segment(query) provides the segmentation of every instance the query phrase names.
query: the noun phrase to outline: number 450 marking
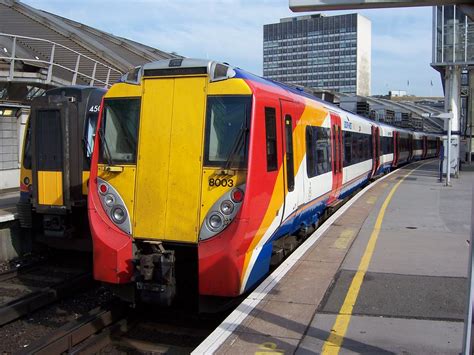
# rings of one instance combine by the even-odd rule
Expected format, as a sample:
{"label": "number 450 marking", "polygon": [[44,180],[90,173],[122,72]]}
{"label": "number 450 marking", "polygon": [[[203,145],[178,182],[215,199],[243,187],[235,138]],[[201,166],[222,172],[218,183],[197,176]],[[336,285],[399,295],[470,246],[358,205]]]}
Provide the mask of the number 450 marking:
{"label": "number 450 marking", "polygon": [[100,105],[95,105],[90,107],[89,112],[99,112],[100,108]]}

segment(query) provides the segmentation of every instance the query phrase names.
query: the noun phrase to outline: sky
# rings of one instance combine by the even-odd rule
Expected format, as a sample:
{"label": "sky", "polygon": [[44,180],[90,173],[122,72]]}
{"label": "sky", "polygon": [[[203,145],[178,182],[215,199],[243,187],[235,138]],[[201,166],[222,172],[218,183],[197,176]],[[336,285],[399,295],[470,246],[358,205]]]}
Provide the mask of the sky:
{"label": "sky", "polygon": [[[123,37],[169,52],[175,52],[186,57],[205,58],[226,62],[262,76],[263,54],[263,24],[279,22],[280,18],[301,15],[305,13],[294,13],[289,10],[288,0],[147,0],[131,1],[127,0],[22,0],[26,4],[85,24],[116,35]],[[443,96],[440,75],[430,65],[432,54],[432,7],[427,7],[415,8],[366,10],[357,11],[372,21],[372,95],[385,94],[390,90],[404,90],[411,94],[419,96]],[[357,12],[354,10],[325,12],[326,15]]]}

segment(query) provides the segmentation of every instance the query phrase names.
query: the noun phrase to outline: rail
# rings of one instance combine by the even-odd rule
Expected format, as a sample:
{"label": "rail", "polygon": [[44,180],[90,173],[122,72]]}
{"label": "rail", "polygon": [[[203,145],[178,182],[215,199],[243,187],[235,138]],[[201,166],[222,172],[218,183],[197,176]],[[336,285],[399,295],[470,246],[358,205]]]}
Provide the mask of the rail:
{"label": "rail", "polygon": [[[60,68],[72,74],[71,85],[76,85],[78,76],[89,80],[89,85],[93,86],[97,83],[101,84],[105,87],[111,87],[110,81],[111,75],[118,76],[122,76],[121,72],[94,59],[78,52],[61,44],[44,39],[10,34],[4,33],[0,33],[0,38],[4,37],[12,41],[10,53],[9,53],[4,41],[1,41],[3,48],[0,48],[0,60],[5,60],[10,62],[9,68],[8,81],[13,81],[15,77],[15,62],[20,61],[44,64],[47,69],[47,73],[45,83],[50,84],[52,81],[54,68]],[[42,59],[36,55],[33,57],[24,57],[17,55],[18,50],[17,43],[19,40],[36,41],[44,45],[50,46],[49,57]],[[56,53],[59,48],[75,57],[75,64],[73,68],[60,64],[56,61]],[[80,70],[81,62],[83,66],[86,62],[88,68],[92,67],[92,73],[88,74]],[[96,73],[101,69],[107,72],[105,80],[100,79]]]}
{"label": "rail", "polygon": [[0,326],[15,320],[29,313],[59,300],[72,294],[78,290],[85,288],[92,285],[92,276],[90,272],[86,272],[78,274],[56,283],[50,286],[44,287],[26,287],[22,285],[11,282],[4,282],[16,278],[22,278],[26,274],[17,270],[12,270],[1,274],[0,288],[4,288],[13,292],[17,292],[20,290],[28,290],[29,292],[22,296],[16,297],[5,303],[0,305]]}

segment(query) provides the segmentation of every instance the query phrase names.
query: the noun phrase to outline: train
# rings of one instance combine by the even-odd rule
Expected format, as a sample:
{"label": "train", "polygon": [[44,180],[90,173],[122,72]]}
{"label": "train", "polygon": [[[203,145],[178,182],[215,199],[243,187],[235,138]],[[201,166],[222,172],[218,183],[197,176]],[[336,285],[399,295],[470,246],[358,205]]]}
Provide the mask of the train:
{"label": "train", "polygon": [[148,63],[128,73],[105,94],[101,108],[92,160],[88,201],[89,220],[93,243],[94,278],[108,285],[122,298],[132,302],[148,302],[168,306],[183,296],[200,300],[235,298],[251,290],[300,243],[317,228],[319,223],[353,193],[375,178],[413,160],[435,157],[439,151],[442,136],[402,129],[363,118],[313,96],[300,89],[260,77],[225,63],[195,59],[172,59]]}
{"label": "train", "polygon": [[87,199],[90,164],[101,101],[106,89],[87,86],[67,86],[48,90],[43,95],[33,99],[25,133],[20,175],[20,199],[16,206],[21,227],[32,231],[35,240],[54,248],[87,251],[93,250],[87,219]]}

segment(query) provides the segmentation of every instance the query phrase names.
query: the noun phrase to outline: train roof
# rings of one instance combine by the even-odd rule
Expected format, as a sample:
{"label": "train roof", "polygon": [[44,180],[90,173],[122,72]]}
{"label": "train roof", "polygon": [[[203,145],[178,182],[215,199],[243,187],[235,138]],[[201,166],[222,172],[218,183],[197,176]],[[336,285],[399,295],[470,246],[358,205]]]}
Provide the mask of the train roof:
{"label": "train roof", "polygon": [[[208,74],[211,82],[235,78],[247,79],[267,86],[273,87],[278,90],[283,90],[288,93],[309,99],[322,105],[329,110],[345,114],[352,119],[360,120],[370,124],[376,124],[383,127],[394,129],[398,131],[410,133],[418,131],[411,130],[390,125],[364,117],[343,109],[336,105],[321,99],[307,92],[302,88],[293,86],[256,75],[237,67],[233,67],[227,63],[204,59],[182,58],[176,58],[172,59],[164,59],[148,63],[140,67],[139,66],[122,76],[119,82],[124,82],[132,84],[139,84],[143,77],[152,76],[158,76],[178,74]],[[433,134],[426,132],[418,132],[425,134]]]}

